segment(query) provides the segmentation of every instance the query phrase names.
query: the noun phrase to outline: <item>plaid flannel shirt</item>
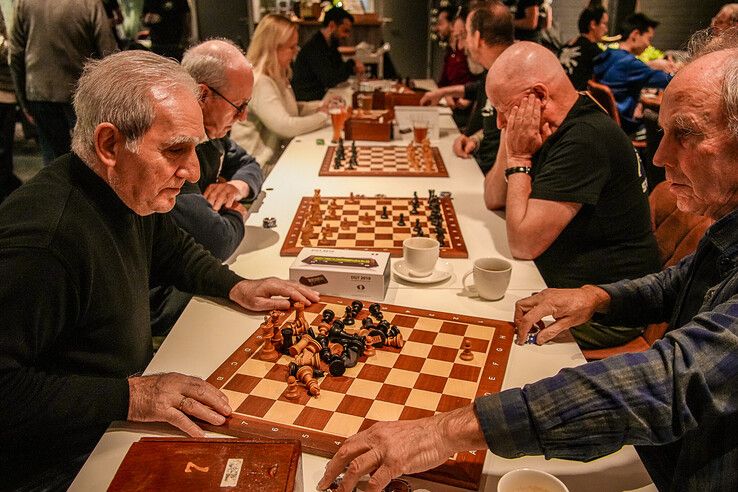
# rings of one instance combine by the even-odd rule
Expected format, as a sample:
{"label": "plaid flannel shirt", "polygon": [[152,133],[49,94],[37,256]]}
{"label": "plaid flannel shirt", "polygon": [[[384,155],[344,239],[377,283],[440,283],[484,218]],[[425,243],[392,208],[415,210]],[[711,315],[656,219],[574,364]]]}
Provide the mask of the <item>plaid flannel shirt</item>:
{"label": "plaid flannel shirt", "polygon": [[647,322],[671,320],[671,330],[648,351],[622,355],[564,370],[555,376],[527,386],[476,399],[475,409],[490,449],[504,458],[543,453],[544,457],[588,461],[611,453],[628,444],[634,445],[659,490],[738,490],[738,281],[738,210],[734,210],[711,226],[701,241],[695,253],[667,270],[635,280],[628,280],[602,286],[612,297],[609,318],[623,322]]}

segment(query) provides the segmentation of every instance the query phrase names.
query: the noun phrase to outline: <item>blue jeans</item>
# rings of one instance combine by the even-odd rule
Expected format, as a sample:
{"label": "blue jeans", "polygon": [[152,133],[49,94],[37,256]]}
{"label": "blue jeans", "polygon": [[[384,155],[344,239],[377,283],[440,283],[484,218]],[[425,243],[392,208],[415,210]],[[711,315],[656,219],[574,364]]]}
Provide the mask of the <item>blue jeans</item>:
{"label": "blue jeans", "polygon": [[43,101],[28,101],[28,108],[35,121],[45,166],[56,158],[71,152],[71,133],[76,122],[76,117],[72,104]]}

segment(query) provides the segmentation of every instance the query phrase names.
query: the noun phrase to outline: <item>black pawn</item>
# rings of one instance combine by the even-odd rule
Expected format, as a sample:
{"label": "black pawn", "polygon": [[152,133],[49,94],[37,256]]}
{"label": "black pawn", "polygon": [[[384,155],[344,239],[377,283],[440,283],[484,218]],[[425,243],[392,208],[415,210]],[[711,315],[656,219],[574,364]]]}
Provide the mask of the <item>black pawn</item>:
{"label": "black pawn", "polygon": [[372,316],[379,321],[383,320],[383,315],[381,311],[381,305],[378,303],[374,303],[369,306],[369,311]]}
{"label": "black pawn", "polygon": [[294,344],[293,339],[293,330],[290,328],[282,328],[281,332],[283,340],[281,347],[281,352],[287,353],[288,349]]}
{"label": "black pawn", "polygon": [[387,210],[387,206],[383,206],[382,212],[380,217],[383,219],[387,219],[388,217]]}
{"label": "black pawn", "polygon": [[354,300],[351,304],[352,311],[355,318],[359,314],[363,308],[363,304],[362,302],[358,300]]}
{"label": "black pawn", "polygon": [[403,213],[401,213],[399,217],[399,220],[397,224],[399,226],[404,226],[406,225],[404,220],[405,218]]}
{"label": "black pawn", "polygon": [[322,320],[327,323],[332,323],[335,317],[335,312],[329,309],[325,309],[322,314]]}
{"label": "black pawn", "polygon": [[354,324],[354,314],[351,307],[347,306],[345,309],[345,315],[343,319],[343,324],[346,325],[350,326]]}

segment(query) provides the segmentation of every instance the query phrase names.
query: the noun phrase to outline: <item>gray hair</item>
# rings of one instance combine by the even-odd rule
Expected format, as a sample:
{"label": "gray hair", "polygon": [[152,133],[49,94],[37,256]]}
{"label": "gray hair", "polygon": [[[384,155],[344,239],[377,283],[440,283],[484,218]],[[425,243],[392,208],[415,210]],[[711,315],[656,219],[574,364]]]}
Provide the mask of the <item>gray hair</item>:
{"label": "gray hair", "polygon": [[235,57],[241,56],[245,58],[243,50],[230,40],[223,38],[213,38],[191,47],[183,54],[182,65],[195,80],[199,84],[204,84],[217,89],[222,88],[226,85],[226,70],[232,63]]}
{"label": "gray hair", "polygon": [[105,122],[113,124],[125,139],[125,147],[132,152],[137,152],[140,139],[152,126],[156,113],[156,99],[161,98],[159,92],[169,95],[176,89],[185,89],[199,96],[198,86],[185,70],[175,61],[149,52],[135,50],[116,53],[99,60],[91,60],[85,65],[74,95],[73,102],[77,118],[72,141],[72,150],[91,167],[99,163],[95,151],[94,133],[98,125]]}
{"label": "gray hair", "polygon": [[720,100],[726,120],[727,127],[734,138],[738,140],[738,27],[732,27],[725,30],[718,35],[713,35],[709,29],[699,31],[693,35],[688,44],[690,62],[711,53],[724,50],[734,51],[736,56],[728,57],[723,66],[724,77],[721,86]]}

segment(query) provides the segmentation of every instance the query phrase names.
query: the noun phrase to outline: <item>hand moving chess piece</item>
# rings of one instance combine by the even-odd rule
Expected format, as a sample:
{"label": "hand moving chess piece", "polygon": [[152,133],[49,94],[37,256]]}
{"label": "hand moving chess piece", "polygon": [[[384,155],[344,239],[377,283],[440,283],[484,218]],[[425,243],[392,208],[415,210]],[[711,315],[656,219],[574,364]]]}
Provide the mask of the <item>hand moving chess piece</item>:
{"label": "hand moving chess piece", "polygon": [[465,339],[462,345],[463,349],[459,356],[461,360],[468,361],[473,360],[474,356],[471,350],[472,345],[471,340]]}

